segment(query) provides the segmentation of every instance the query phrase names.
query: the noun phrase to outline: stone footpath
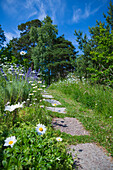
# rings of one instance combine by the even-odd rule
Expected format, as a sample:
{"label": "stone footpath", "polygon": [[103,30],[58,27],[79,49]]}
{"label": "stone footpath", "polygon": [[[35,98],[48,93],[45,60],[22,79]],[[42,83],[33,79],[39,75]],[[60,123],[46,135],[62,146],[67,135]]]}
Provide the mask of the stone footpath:
{"label": "stone footpath", "polygon": [[[71,153],[74,160],[74,165],[73,165],[76,170],[113,170],[113,160],[111,157],[107,156],[106,152],[102,149],[103,148],[98,146],[94,143],[87,143],[83,144],[71,145],[67,148],[70,149],[68,152]],[[76,135],[80,136],[83,135],[90,135],[90,132],[86,131],[83,126],[81,122],[75,118],[65,117],[64,119],[60,118],[53,118],[52,124],[55,129],[59,129],[62,132],[64,132],[73,136]],[[52,104],[54,107],[45,107],[47,108],[45,109],[52,111],[52,112],[56,112],[66,114],[66,108],[62,107],[55,107],[56,106],[61,104],[59,101],[55,100],[54,100],[52,95],[48,95],[46,92],[42,94],[43,97],[47,99],[44,100]],[[77,157],[75,156],[77,153]]]}

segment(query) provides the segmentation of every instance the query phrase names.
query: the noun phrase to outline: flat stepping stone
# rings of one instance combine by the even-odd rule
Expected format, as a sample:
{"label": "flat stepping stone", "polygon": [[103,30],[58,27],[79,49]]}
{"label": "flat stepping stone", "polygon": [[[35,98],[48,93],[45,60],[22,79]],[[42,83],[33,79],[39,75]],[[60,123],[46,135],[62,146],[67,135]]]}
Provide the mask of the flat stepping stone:
{"label": "flat stepping stone", "polygon": [[53,127],[56,129],[58,129],[62,132],[64,132],[68,134],[71,134],[72,136],[77,135],[77,136],[84,135],[90,135],[90,133],[84,129],[84,128],[81,122],[80,122],[75,118],[65,117],[64,119],[62,118],[53,118],[52,123]]}
{"label": "flat stepping stone", "polygon": [[42,95],[42,97],[47,98],[53,98],[53,96],[51,95]]}
{"label": "flat stepping stone", "polygon": [[62,113],[66,113],[65,109],[67,108],[65,108],[53,107],[46,107],[46,109],[54,112]]}
{"label": "flat stepping stone", "polygon": [[[113,170],[113,159],[109,156],[107,156],[102,147],[97,146],[95,143],[87,143],[83,144],[71,145],[69,147],[71,150],[67,152],[72,153],[72,156],[74,160],[74,168],[80,170]],[[77,154],[77,158],[75,158],[75,154]],[[75,151],[72,150],[74,149]]]}
{"label": "flat stepping stone", "polygon": [[61,103],[59,101],[51,99],[45,99],[45,101],[46,101],[52,104],[52,105],[56,104],[57,105],[61,105]]}

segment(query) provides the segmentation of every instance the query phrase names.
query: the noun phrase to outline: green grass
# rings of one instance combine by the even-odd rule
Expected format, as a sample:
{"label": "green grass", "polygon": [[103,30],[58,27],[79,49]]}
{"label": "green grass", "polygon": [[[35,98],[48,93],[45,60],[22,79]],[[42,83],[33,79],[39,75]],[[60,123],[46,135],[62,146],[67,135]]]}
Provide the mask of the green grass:
{"label": "green grass", "polygon": [[76,82],[71,83],[64,81],[61,82],[52,84],[47,90],[48,93],[52,94],[54,98],[62,103],[62,106],[65,106],[67,110],[67,114],[54,113],[54,114],[50,112],[49,113],[51,117],[62,117],[60,118],[68,117],[72,117],[76,118],[82,123],[85,128],[85,129],[90,131],[90,136],[72,136],[65,133],[62,134],[64,139],[70,143],[71,144],[82,143],[91,142],[95,142],[99,145],[100,145],[108,151],[111,156],[113,156],[113,144],[112,146],[113,140],[113,130],[112,132],[113,126],[113,90],[109,88],[107,88],[100,86],[93,86],[79,82],[78,81],[78,85]]}

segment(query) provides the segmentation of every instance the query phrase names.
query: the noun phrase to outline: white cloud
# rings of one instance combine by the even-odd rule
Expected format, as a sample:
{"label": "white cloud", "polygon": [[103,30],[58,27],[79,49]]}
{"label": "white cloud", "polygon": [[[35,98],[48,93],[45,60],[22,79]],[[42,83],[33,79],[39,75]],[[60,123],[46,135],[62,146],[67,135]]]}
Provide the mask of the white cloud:
{"label": "white cloud", "polygon": [[79,20],[81,16],[81,9],[80,8],[76,10],[75,9],[73,16],[73,22],[76,22],[76,24]]}
{"label": "white cloud", "polygon": [[15,33],[8,32],[4,32],[4,33],[6,37],[6,41],[7,43],[11,40],[13,39],[14,36],[14,38],[19,37],[20,33],[18,30],[15,30]]}
{"label": "white cloud", "polygon": [[86,19],[87,18],[91,15],[92,15],[98,11],[103,5],[101,5],[98,7],[92,10],[91,7],[92,3],[91,3],[87,5],[86,3],[85,7],[85,11],[83,14],[82,11],[79,7],[78,9],[74,10],[73,15],[72,21],[76,23],[78,23],[80,19]]}
{"label": "white cloud", "polygon": [[36,15],[37,15],[37,11],[36,11],[34,12],[33,12],[30,14],[29,15],[27,19],[28,19]]}
{"label": "white cloud", "polygon": [[[2,3],[1,3],[3,10],[7,13],[11,15],[9,16],[13,18],[11,19],[15,19],[16,17],[16,21],[20,22],[26,21],[30,18],[34,18],[34,17],[40,20],[42,20],[48,15],[50,16],[53,21],[53,23],[58,24],[60,21],[60,23],[64,20],[62,19],[65,13],[64,10],[65,10],[65,6],[66,4],[64,0],[23,0],[25,1],[21,0],[1,0]],[[60,20],[57,19],[60,17]]]}

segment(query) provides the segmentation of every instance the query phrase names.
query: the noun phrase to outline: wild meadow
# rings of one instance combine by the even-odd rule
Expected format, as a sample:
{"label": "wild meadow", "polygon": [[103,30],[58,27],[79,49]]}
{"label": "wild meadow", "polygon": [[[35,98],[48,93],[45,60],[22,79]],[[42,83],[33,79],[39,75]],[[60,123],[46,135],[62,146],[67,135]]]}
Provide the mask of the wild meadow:
{"label": "wild meadow", "polygon": [[34,71],[34,78],[32,81],[29,76],[31,71],[30,68],[26,74],[25,70],[21,66],[9,64],[5,64],[1,66],[0,75],[0,118],[1,116],[0,123],[0,168],[3,169],[61,169],[59,168],[72,169],[73,160],[71,155],[67,154],[66,147],[66,141],[62,141],[62,138],[55,132],[53,130],[51,126],[51,118],[45,108],[43,99],[41,93],[45,89],[46,85],[41,77],[36,82],[36,78],[39,73]]}

